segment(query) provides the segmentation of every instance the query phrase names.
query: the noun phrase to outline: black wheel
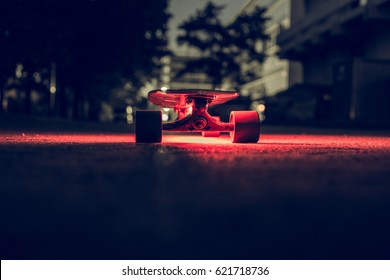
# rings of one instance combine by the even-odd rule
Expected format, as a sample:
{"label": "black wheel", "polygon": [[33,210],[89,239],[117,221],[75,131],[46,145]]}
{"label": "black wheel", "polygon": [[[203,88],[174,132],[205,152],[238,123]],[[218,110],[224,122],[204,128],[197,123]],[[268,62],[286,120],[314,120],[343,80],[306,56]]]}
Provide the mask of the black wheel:
{"label": "black wheel", "polygon": [[255,111],[232,111],[230,115],[230,121],[234,126],[234,130],[230,132],[230,138],[233,143],[257,143],[259,139],[260,135],[260,121],[258,113]]}
{"label": "black wheel", "polygon": [[136,132],[135,133],[136,143],[157,143],[161,142],[162,138],[162,118],[161,111],[136,111],[136,119],[135,128]]}

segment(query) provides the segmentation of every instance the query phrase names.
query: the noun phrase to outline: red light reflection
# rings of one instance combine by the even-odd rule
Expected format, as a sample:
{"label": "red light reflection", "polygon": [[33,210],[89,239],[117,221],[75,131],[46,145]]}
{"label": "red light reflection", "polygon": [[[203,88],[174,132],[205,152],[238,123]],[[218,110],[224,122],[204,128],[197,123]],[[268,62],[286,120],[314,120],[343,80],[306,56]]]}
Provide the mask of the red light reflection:
{"label": "red light reflection", "polygon": [[92,133],[86,134],[50,134],[52,133],[36,134],[22,133],[20,134],[4,134],[0,136],[0,144],[43,144],[84,144],[125,143],[130,143],[135,142],[135,136],[127,134],[96,134]]}
{"label": "red light reflection", "polygon": [[297,145],[311,147],[315,146],[320,147],[336,147],[358,149],[390,149],[390,137],[370,136],[335,135],[320,135],[298,134],[265,134],[261,135],[259,142],[255,144],[235,144],[231,142],[228,134],[222,134],[221,137],[203,137],[197,134],[190,135],[174,134],[163,136],[163,144],[218,144],[240,146],[249,146],[247,147],[260,146],[263,144],[269,145],[273,144],[288,145]]}
{"label": "red light reflection", "polygon": [[[251,149],[262,149],[275,145],[281,148],[292,145],[299,145],[299,147],[334,148],[340,148],[358,150],[367,150],[373,149],[390,150],[390,137],[374,136],[333,135],[279,134],[262,134],[258,143],[254,144],[235,144],[231,142],[228,134],[223,134],[219,137],[203,137],[199,134],[164,134],[161,145],[178,146],[189,148],[200,145],[232,146],[237,147],[247,147]],[[129,143],[135,143],[135,138],[134,134],[117,134],[79,133],[65,134],[47,133],[39,134],[29,133],[23,134],[10,133],[0,135],[0,144],[59,144],[64,143],[68,144]],[[144,146],[149,144],[140,144]]]}

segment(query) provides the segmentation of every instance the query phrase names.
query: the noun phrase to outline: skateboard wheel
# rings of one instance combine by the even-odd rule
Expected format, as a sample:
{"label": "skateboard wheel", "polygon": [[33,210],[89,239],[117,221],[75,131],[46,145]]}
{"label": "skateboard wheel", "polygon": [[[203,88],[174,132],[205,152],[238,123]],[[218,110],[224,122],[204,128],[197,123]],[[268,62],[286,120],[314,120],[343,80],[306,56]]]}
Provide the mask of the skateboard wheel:
{"label": "skateboard wheel", "polygon": [[258,113],[255,111],[232,111],[230,115],[230,123],[232,123],[234,127],[234,131],[230,131],[230,138],[233,143],[257,143],[259,139],[260,133],[260,121]]}
{"label": "skateboard wheel", "polygon": [[161,142],[162,138],[162,118],[161,111],[156,111],[146,110],[144,111],[136,111],[136,115],[135,132],[136,143],[157,143]]}
{"label": "skateboard wheel", "polygon": [[[220,135],[220,131],[202,131],[202,136],[205,137],[219,137]],[[213,118],[219,122],[220,121],[220,117],[218,116],[214,116]]]}

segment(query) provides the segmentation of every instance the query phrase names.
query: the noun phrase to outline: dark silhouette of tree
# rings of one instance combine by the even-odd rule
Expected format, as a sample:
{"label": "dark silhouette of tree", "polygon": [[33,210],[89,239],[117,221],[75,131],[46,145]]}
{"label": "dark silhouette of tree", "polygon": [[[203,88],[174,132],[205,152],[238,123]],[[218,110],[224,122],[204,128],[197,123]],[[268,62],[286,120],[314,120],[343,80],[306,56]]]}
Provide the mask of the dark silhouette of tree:
{"label": "dark silhouette of tree", "polygon": [[[24,90],[26,95],[25,102],[25,113],[31,113],[31,91],[34,85],[32,74],[42,68],[45,63],[43,58],[44,40],[46,36],[42,18],[35,15],[32,8],[33,3],[26,1],[16,0],[14,1],[2,1],[0,5],[0,65],[1,87],[3,88],[9,77],[12,76],[17,64],[23,64],[24,68],[22,80],[22,83],[18,85],[19,89]],[[31,22],[37,22],[34,24]]]}
{"label": "dark silhouette of tree", "polygon": [[[108,98],[110,91],[114,88],[126,83],[132,85],[128,95],[135,94],[137,88],[146,80],[156,75],[159,69],[159,58],[167,53],[166,23],[169,17],[166,11],[168,0],[145,0],[141,1],[121,0],[11,0],[5,0],[0,2],[0,54],[2,83],[3,85],[12,67],[19,63],[24,65],[27,76],[55,64],[57,77],[58,94],[63,95],[70,94],[73,100],[75,117],[81,117],[81,109],[86,101],[91,107],[92,118],[96,118],[100,101]],[[32,86],[27,83],[28,88]]]}
{"label": "dark silhouette of tree", "polygon": [[231,23],[224,25],[219,18],[221,12],[225,6],[219,6],[209,2],[203,10],[198,10],[195,16],[189,18],[178,27],[184,33],[178,36],[177,40],[179,45],[185,44],[199,50],[201,54],[199,59],[188,62],[185,69],[178,74],[183,76],[186,72],[201,71],[207,74],[212,80],[214,86],[218,86],[222,84],[225,79],[231,81],[236,86],[252,79],[256,76],[256,71],[253,71],[253,67],[245,67],[245,65],[259,63],[263,62],[265,56],[262,50],[262,44],[269,38],[264,32],[264,26],[267,20],[264,8],[256,7],[251,13],[241,14]]}

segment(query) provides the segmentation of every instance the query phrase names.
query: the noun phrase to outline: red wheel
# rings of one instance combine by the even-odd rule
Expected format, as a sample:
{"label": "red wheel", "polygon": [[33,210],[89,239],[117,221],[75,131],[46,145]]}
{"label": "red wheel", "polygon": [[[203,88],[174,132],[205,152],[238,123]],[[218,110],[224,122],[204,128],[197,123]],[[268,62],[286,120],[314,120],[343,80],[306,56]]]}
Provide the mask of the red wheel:
{"label": "red wheel", "polygon": [[202,131],[202,136],[205,137],[219,137],[220,135],[220,131]]}
{"label": "red wheel", "polygon": [[230,131],[230,138],[233,143],[257,143],[259,139],[260,133],[260,121],[258,113],[255,111],[232,111],[230,115],[230,123],[232,123],[234,127],[234,131]]}
{"label": "red wheel", "polygon": [[[220,131],[202,131],[202,136],[205,137],[219,137],[220,135]],[[220,121],[220,117],[218,116],[214,116],[216,117],[212,117],[219,122]]]}
{"label": "red wheel", "polygon": [[135,129],[136,143],[156,143],[161,142],[162,138],[162,118],[161,111],[136,111],[136,118]]}

